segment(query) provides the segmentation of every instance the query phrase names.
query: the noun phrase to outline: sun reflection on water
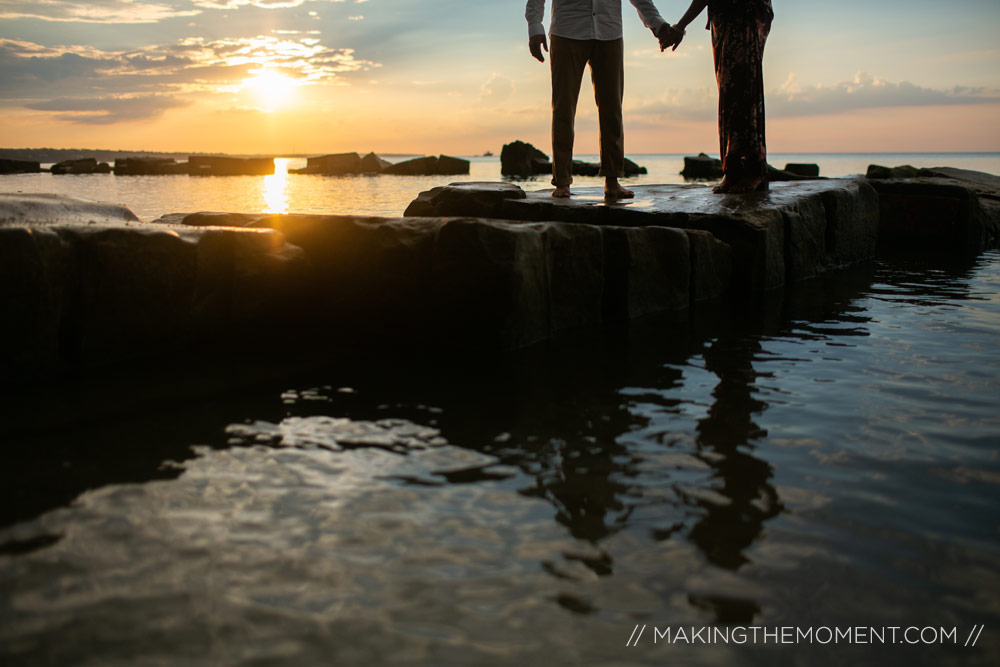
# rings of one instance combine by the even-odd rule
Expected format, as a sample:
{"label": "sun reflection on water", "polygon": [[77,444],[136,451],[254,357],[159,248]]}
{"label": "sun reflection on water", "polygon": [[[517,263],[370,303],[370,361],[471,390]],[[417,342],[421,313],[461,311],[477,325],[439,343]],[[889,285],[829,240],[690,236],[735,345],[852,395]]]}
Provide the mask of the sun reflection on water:
{"label": "sun reflection on water", "polygon": [[275,168],[274,174],[263,178],[263,197],[266,205],[263,212],[271,214],[284,214],[288,212],[289,205],[288,196],[288,166],[291,159],[285,158],[274,158]]}

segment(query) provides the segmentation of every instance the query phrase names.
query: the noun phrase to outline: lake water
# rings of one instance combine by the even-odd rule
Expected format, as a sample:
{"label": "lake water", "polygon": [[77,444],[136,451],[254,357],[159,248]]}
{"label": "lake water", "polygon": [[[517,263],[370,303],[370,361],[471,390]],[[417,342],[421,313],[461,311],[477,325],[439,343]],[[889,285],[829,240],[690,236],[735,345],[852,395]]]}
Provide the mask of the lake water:
{"label": "lake water", "polygon": [[[94,199],[125,205],[147,222],[164,214],[202,211],[288,213],[318,213],[399,216],[420,192],[442,184],[461,181],[501,181],[499,157],[470,157],[470,174],[465,176],[346,176],[336,177],[288,174],[288,169],[305,166],[305,160],[280,158],[276,162],[276,174],[264,177],[117,176],[110,175],[55,176],[49,173],[10,175],[0,175],[0,192],[47,192]],[[907,164],[918,167],[950,166],[1000,174],[1000,153],[952,154],[793,155],[771,154],[768,161],[781,168],[788,162],[818,163],[823,176],[840,177],[865,173],[870,163],[892,166]],[[625,184],[672,184],[685,182],[680,175],[683,165],[683,155],[638,155],[633,158],[648,170],[648,174],[624,180]],[[520,182],[528,191],[549,188],[548,177]],[[582,186],[603,184],[603,179],[578,176],[576,183]],[[596,162],[597,155],[579,155],[579,159]],[[400,156],[387,156],[392,162],[406,159]]]}
{"label": "lake water", "polygon": [[[449,358],[406,349],[358,357],[289,376],[210,392],[191,386],[192,398],[129,403],[128,386],[109,393],[87,377],[39,397],[32,410],[2,410],[4,459],[0,479],[0,665],[663,665],[997,665],[1000,657],[1000,252],[992,250],[972,262],[893,257],[797,285],[736,307],[704,306],[680,319],[642,321],[604,331],[577,334],[504,356]],[[140,189],[146,178],[62,177],[57,187],[127,203],[145,218],[176,210],[254,210],[264,179],[159,177],[153,195]],[[374,198],[382,183],[401,205],[440,179],[285,177],[288,210],[320,210],[334,200],[323,188]],[[763,631],[784,627],[815,633],[793,645],[765,641]],[[831,642],[826,632],[860,627],[869,643]],[[705,643],[705,626],[733,632],[731,643]],[[57,183],[52,176],[0,177],[0,183]],[[738,641],[747,627],[761,627],[756,643]],[[83,418],[65,417],[80,405],[95,405]],[[472,179],[482,179],[486,159],[475,162]],[[135,382],[154,383],[158,378],[141,372]],[[313,198],[303,205],[296,182]]]}

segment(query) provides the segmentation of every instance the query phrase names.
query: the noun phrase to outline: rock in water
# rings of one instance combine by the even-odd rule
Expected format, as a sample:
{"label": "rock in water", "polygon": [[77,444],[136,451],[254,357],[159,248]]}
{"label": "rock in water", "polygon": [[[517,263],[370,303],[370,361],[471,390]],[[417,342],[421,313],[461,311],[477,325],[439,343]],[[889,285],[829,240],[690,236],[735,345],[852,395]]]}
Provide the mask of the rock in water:
{"label": "rock in water", "polygon": [[135,157],[116,159],[114,168],[115,175],[159,175],[186,174],[188,169],[187,164],[177,162],[171,158]]}
{"label": "rock in water", "polygon": [[501,154],[501,174],[505,176],[520,177],[528,177],[541,174],[551,173],[551,163],[547,155],[543,153],[532,145],[518,140],[504,145]]}
{"label": "rock in water", "polygon": [[215,175],[219,176],[240,175],[274,175],[275,167],[273,158],[250,158],[246,159],[220,156],[190,156],[188,161],[189,175]]}
{"label": "rock in water", "polygon": [[445,155],[439,155],[437,165],[437,174],[444,175],[465,175],[470,173],[470,162],[464,159]]}
{"label": "rock in water", "polygon": [[692,179],[711,180],[718,179],[723,177],[722,165],[721,160],[712,158],[704,153],[700,153],[697,157],[684,157],[684,167],[681,173],[686,179]]}
{"label": "rock in water", "polygon": [[336,154],[307,158],[307,168],[300,170],[295,170],[295,173],[309,173],[314,174],[337,175],[357,173],[363,159],[355,152]]}
{"label": "rock in water", "polygon": [[818,164],[804,163],[787,163],[783,171],[800,176],[812,178],[819,178],[820,169]]}
{"label": "rock in water", "polygon": [[425,175],[438,173],[438,158],[433,156],[427,156],[413,159],[394,164],[384,170],[384,174],[399,175]]}
{"label": "rock in water", "polygon": [[51,167],[51,172],[56,175],[81,174],[110,173],[112,168],[106,163],[100,163],[94,158],[84,158],[80,159],[63,161],[55,164]]}
{"label": "rock in water", "polygon": [[39,162],[19,160],[9,159],[0,159],[0,174],[29,173],[37,173],[41,171]]}
{"label": "rock in water", "polygon": [[648,172],[647,168],[639,165],[627,158],[624,159],[624,175],[627,177],[636,175],[647,174]]}
{"label": "rock in water", "polygon": [[370,153],[361,158],[357,168],[359,173],[381,173],[392,164],[371,151]]}

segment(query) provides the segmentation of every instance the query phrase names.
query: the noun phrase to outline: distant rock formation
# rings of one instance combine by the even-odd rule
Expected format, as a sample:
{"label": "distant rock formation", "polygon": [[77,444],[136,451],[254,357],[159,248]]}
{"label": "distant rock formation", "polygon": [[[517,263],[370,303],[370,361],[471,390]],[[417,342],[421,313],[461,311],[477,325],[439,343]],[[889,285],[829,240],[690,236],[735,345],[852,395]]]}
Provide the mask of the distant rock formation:
{"label": "distant rock formation", "polygon": [[381,173],[391,165],[390,161],[385,160],[372,151],[360,159],[358,167],[359,173],[367,173],[374,174]]}
{"label": "distant rock formation", "polygon": [[785,172],[809,178],[818,178],[820,173],[820,168],[818,164],[810,163],[786,163],[784,170]]}
{"label": "distant rock formation", "polygon": [[116,158],[113,172],[117,175],[162,175],[187,174],[189,168],[187,163],[179,163],[171,158],[142,157]]}
{"label": "distant rock formation", "polygon": [[306,174],[339,175],[359,173],[362,159],[357,152],[334,154],[307,158],[307,166],[303,169],[291,170],[291,173]]}
{"label": "distant rock formation", "polygon": [[188,163],[188,174],[193,175],[225,176],[236,175],[270,175],[275,173],[274,158],[239,158],[216,156],[190,156]]}
{"label": "distant rock formation", "polygon": [[83,159],[68,160],[54,164],[51,168],[51,172],[56,175],[100,174],[111,173],[111,168],[107,163],[99,162],[94,158],[81,158]]}
{"label": "distant rock formation", "polygon": [[548,156],[529,143],[518,140],[503,146],[501,154],[501,174],[505,176],[526,178],[542,174],[551,173],[552,166]]}
{"label": "distant rock formation", "polygon": [[409,175],[461,175],[468,174],[470,170],[470,161],[445,155],[420,157],[393,164],[372,152],[362,157],[356,151],[351,153],[333,154],[307,159],[307,166],[303,169],[290,170],[290,173],[303,174],[338,175],[367,174]]}
{"label": "distant rock formation", "polygon": [[697,157],[684,157],[684,167],[681,174],[685,179],[692,180],[710,180],[721,179],[723,175],[721,160],[713,158],[704,153],[700,153]]}
{"label": "distant rock formation", "polygon": [[33,173],[37,173],[41,171],[40,162],[12,159],[0,159],[0,174]]}
{"label": "distant rock formation", "polygon": [[417,158],[394,164],[385,169],[382,173],[392,175],[464,175],[470,173],[470,161],[449,156],[441,155],[437,157],[431,156]]}
{"label": "distant rock formation", "polygon": [[[552,165],[548,156],[529,143],[523,142],[518,140],[504,145],[501,154],[501,175],[516,178],[528,178],[540,175],[552,175]],[[572,174],[576,176],[585,176],[596,177],[600,175],[601,164],[575,160],[572,163]],[[648,173],[646,168],[638,165],[632,160],[625,158],[624,169],[624,176],[628,177]]]}

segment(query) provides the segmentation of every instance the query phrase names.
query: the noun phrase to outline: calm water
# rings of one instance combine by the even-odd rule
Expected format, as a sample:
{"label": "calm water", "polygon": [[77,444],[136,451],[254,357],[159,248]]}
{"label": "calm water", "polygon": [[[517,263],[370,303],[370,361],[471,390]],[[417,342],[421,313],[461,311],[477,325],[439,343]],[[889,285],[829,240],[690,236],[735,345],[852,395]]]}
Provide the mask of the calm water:
{"label": "calm water", "polygon": [[[152,405],[114,418],[95,417],[17,438],[5,448],[0,567],[0,663],[7,665],[661,665],[996,665],[1000,657],[1000,254],[994,251],[965,266],[888,260],[795,287],[739,311],[702,310],[684,321],[638,323],[589,338],[573,337],[498,359],[356,360],[208,399]],[[640,626],[666,628],[713,625],[957,628],[957,645],[654,645],[650,628],[635,647],[625,645]],[[116,396],[94,396],[86,381],[78,391],[111,411]],[[978,624],[987,626],[973,648],[962,645]]]}
{"label": "calm water", "polygon": [[[0,175],[0,192],[49,192],[124,204],[144,220],[152,220],[163,214],[200,211],[359,214],[399,216],[420,192],[445,183],[460,181],[501,181],[499,157],[471,157],[470,175],[441,177],[363,176],[332,177],[288,174],[286,170],[306,165],[304,160],[278,159],[276,175],[264,177],[117,176],[113,175],[57,176],[45,174]],[[892,166],[908,164],[918,167],[951,166],[1000,174],[1000,153],[952,154],[794,155],[770,154],[769,161],[780,168],[789,162],[818,163],[823,176],[840,177],[865,173],[870,163]],[[665,184],[682,183],[683,155],[640,155],[633,158],[648,169],[649,174],[625,180],[626,184]],[[548,178],[541,177],[522,184],[528,190],[549,188]],[[603,184],[602,178],[578,177],[576,182],[582,186]],[[580,155],[580,159],[597,162],[597,155]],[[394,162],[404,158],[387,156]]]}

